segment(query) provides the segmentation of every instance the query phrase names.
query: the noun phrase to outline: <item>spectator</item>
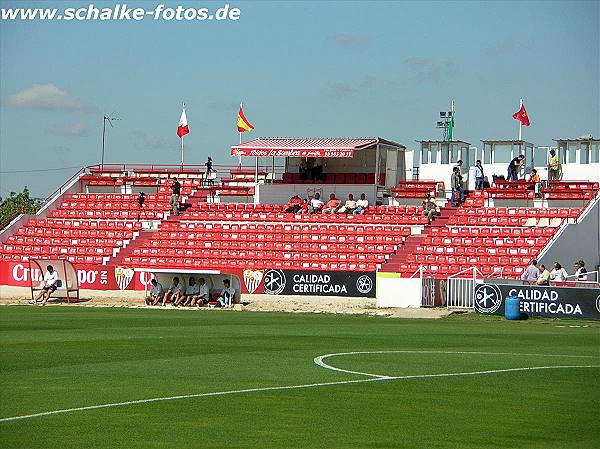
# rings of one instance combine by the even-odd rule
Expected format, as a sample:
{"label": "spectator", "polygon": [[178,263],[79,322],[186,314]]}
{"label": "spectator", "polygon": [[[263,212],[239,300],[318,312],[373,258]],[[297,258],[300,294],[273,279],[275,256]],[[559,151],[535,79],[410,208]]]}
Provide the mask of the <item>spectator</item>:
{"label": "spectator", "polygon": [[553,269],[550,273],[550,279],[556,282],[562,282],[566,281],[568,277],[568,273],[562,267],[560,263],[556,262],[555,263]]}
{"label": "spectator", "polygon": [[322,178],[323,168],[323,162],[322,158],[318,157],[314,160],[314,162],[311,171],[311,176],[313,180],[319,180]]}
{"label": "spectator", "polygon": [[188,285],[185,290],[185,294],[181,296],[180,302],[185,306],[191,305],[197,301],[199,292],[199,287],[196,283],[193,276],[189,278]]}
{"label": "spectator", "polygon": [[174,277],[172,284],[169,289],[165,293],[163,298],[162,305],[164,306],[167,301],[171,301],[173,305],[177,305],[178,300],[183,293],[178,277]]}
{"label": "spectator", "polygon": [[208,285],[206,285],[204,278],[199,278],[198,283],[199,281],[199,291],[197,296],[197,300],[195,300],[190,306],[196,306],[200,307],[209,303],[210,297],[210,291]]}
{"label": "spectator", "polygon": [[175,215],[179,215],[179,197],[181,189],[181,186],[176,177],[173,178],[174,181],[172,185],[171,184],[172,193],[170,201],[170,205],[172,206],[173,214]]}
{"label": "spectator", "polygon": [[366,197],[365,193],[361,193],[360,198],[356,203],[357,207],[356,208],[353,212],[354,215],[364,215],[368,209],[369,203]]}
{"label": "spectator", "polygon": [[44,275],[43,281],[43,285],[40,291],[37,296],[33,299],[28,302],[34,306],[41,297],[42,300],[40,305],[45,305],[47,300],[49,299],[51,295],[60,285],[57,271],[50,265],[48,265],[46,273]]}
{"label": "spectator", "polygon": [[518,178],[518,173],[520,170],[524,162],[525,156],[521,154],[511,160],[508,167],[508,173],[507,180],[512,180],[516,181]]}
{"label": "spectator", "polygon": [[334,193],[331,193],[329,199],[322,209],[322,213],[330,213],[328,214],[336,213],[340,206],[341,202],[342,201],[337,198],[336,197]]}
{"label": "spectator", "polygon": [[477,160],[476,163],[474,170],[475,182],[475,190],[483,190],[484,188],[484,178],[485,180],[484,171],[482,165],[481,160]]}
{"label": "spectator", "polygon": [[545,267],[542,263],[539,268],[540,274],[537,280],[536,284],[541,286],[545,286],[549,285],[550,273]]}
{"label": "spectator", "polygon": [[531,185],[527,187],[527,190],[534,190],[537,198],[540,193],[541,180],[540,176],[538,174],[536,169],[532,169],[529,177],[528,182],[532,183]]}
{"label": "spectator", "polygon": [[297,213],[302,209],[302,205],[303,201],[302,200],[298,195],[296,192],[290,199],[288,203],[285,207],[284,212],[289,213]]}
{"label": "spectator", "polygon": [[433,218],[433,217],[437,212],[437,205],[434,199],[432,198],[430,193],[428,191],[427,196],[427,197],[422,203],[423,210],[422,215],[424,215],[428,216],[429,221],[431,222]]}
{"label": "spectator", "polygon": [[585,267],[585,262],[582,260],[580,260],[575,263],[575,270],[576,268],[575,274],[576,280],[581,281],[587,281],[588,277],[587,275],[587,271]]}
{"label": "spectator", "polygon": [[[451,178],[451,185],[452,191],[451,202],[451,206],[457,206],[461,204],[464,200],[464,192],[462,180],[462,176],[460,170],[457,166],[453,168],[453,172]],[[456,198],[458,195],[458,199]]]}
{"label": "spectator", "polygon": [[549,180],[560,180],[560,172],[561,166],[559,157],[554,149],[551,149],[550,151],[549,166],[548,164],[549,174]]}
{"label": "spectator", "polygon": [[304,180],[308,179],[308,166],[306,158],[302,158],[302,159],[299,164],[299,167],[298,167],[300,179],[304,181]]}
{"label": "spectator", "polygon": [[308,213],[310,206],[310,202],[308,198],[306,198],[302,200],[301,208],[299,212],[302,213]]}
{"label": "spectator", "polygon": [[152,279],[151,282],[152,288],[148,297],[146,297],[146,305],[157,305],[164,295],[164,291],[163,287],[156,279]]}
{"label": "spectator", "polygon": [[348,200],[345,202],[344,206],[339,209],[337,213],[344,213],[348,214],[353,213],[355,209],[356,210],[357,206],[357,202],[355,201],[352,193],[351,192],[348,196]]}
{"label": "spectator", "polygon": [[537,260],[534,259],[524,272],[523,272],[520,279],[531,284],[536,283],[540,277],[540,271],[537,267]]}
{"label": "spectator", "polygon": [[228,308],[231,307],[233,302],[235,298],[235,289],[230,286],[230,280],[224,279],[223,281],[224,287],[219,296],[217,300],[219,308],[220,307]]}
{"label": "spectator", "polygon": [[324,205],[323,201],[320,198],[320,194],[317,192],[310,201],[310,203],[308,211],[310,213],[316,213],[320,212]]}

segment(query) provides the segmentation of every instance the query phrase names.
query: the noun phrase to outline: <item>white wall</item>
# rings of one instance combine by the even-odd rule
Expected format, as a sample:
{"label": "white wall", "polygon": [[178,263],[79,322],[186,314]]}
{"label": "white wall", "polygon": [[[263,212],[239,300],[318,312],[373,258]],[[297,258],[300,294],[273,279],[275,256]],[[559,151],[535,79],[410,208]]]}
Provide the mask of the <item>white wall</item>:
{"label": "white wall", "polygon": [[540,258],[542,263],[549,267],[555,261],[559,261],[570,274],[574,273],[573,262],[577,260],[585,260],[587,271],[593,271],[600,263],[600,200],[596,200],[595,204],[591,208],[583,218],[580,218],[578,223],[574,224],[568,224],[555,241],[547,249]]}
{"label": "white wall", "polygon": [[256,188],[256,198],[258,203],[265,204],[287,204],[290,198],[296,193],[302,198],[306,198],[312,195],[316,191],[321,192],[321,197],[325,202],[329,197],[330,193],[335,193],[338,198],[342,200],[347,199],[349,193],[353,194],[355,199],[359,199],[361,193],[365,193],[367,199],[371,205],[375,205],[375,186],[370,184],[366,185],[356,184],[259,184]]}

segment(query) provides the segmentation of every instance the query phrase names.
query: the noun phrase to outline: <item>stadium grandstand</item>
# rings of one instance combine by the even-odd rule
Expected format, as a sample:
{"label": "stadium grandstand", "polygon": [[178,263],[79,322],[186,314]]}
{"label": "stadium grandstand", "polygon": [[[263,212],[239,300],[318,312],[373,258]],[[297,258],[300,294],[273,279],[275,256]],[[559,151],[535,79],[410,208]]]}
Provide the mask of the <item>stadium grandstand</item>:
{"label": "stadium grandstand", "polygon": [[[419,150],[411,152],[404,145],[380,138],[261,138],[231,147],[230,154],[241,162],[235,166],[180,165],[170,166],[106,164],[82,168],[49,197],[36,216],[18,216],[0,233],[1,280],[3,285],[27,285],[36,276],[29,263],[38,260],[67,260],[83,273],[76,279],[82,288],[109,290],[132,289],[147,290],[151,276],[168,283],[171,277],[201,274],[213,279],[212,286],[227,277],[240,294],[287,292],[281,285],[286,273],[306,279],[345,277],[340,288],[294,285],[291,294],[347,291],[349,296],[375,296],[378,279],[401,279],[428,278],[434,285],[465,273],[467,278],[518,280],[534,258],[550,266],[556,261],[586,260],[589,271],[598,269],[599,165],[599,140],[565,139],[557,141],[563,169],[560,180],[547,180],[548,149],[520,141],[485,141],[482,151],[462,141],[421,141]],[[310,203],[317,195],[326,200],[331,194],[340,199],[339,208],[351,194],[357,199],[364,194],[364,213],[323,213]],[[452,206],[451,170],[459,158],[464,162],[458,170],[464,178],[464,202]],[[483,159],[490,175],[483,190],[474,190],[472,168],[476,159]],[[519,154],[528,154],[515,182],[502,177],[507,162]],[[590,176],[585,180],[566,178],[571,163],[585,164]],[[429,289],[430,298],[426,300],[421,287],[416,306],[447,304]],[[170,202],[175,176],[181,186],[175,210]],[[546,175],[540,180],[526,180],[530,172],[543,159],[538,168]],[[303,201],[293,213],[288,210],[290,198],[297,196]],[[84,273],[95,270],[104,274],[90,281]],[[242,166],[241,159],[253,161],[253,165]],[[19,275],[30,270],[30,277]],[[421,179],[433,173],[432,179]]]}

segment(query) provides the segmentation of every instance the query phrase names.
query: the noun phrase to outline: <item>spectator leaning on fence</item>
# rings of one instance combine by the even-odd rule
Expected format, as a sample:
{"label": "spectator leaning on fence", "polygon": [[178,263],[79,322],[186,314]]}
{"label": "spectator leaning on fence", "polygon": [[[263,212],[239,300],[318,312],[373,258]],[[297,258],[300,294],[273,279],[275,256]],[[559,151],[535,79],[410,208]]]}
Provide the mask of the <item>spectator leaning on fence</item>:
{"label": "spectator leaning on fence", "polygon": [[526,282],[533,283],[537,282],[540,276],[540,271],[537,267],[537,260],[533,259],[531,263],[522,274],[520,279]]}
{"label": "spectator leaning on fence", "polygon": [[585,262],[582,260],[576,261],[574,266],[576,270],[574,275],[578,281],[586,281],[588,280],[587,271],[585,267]]}
{"label": "spectator leaning on fence", "polygon": [[552,281],[559,282],[563,282],[567,280],[568,276],[568,274],[564,268],[562,268],[561,264],[555,261],[553,269],[550,273],[550,278]]}
{"label": "spectator leaning on fence", "polygon": [[542,263],[539,268],[540,274],[537,280],[536,284],[538,285],[545,286],[549,285],[550,273]]}

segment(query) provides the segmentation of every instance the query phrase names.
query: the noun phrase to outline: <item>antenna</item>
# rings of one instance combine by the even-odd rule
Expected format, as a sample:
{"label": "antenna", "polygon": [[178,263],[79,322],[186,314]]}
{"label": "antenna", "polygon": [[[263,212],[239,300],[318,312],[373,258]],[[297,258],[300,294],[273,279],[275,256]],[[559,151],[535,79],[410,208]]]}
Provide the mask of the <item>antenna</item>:
{"label": "antenna", "polygon": [[114,116],[114,112],[111,113],[103,116],[103,122],[102,143],[101,168],[103,168],[104,163],[105,147],[105,141],[106,123],[108,122],[111,127],[114,127],[112,123],[114,121],[119,121],[123,119],[115,117]]}

